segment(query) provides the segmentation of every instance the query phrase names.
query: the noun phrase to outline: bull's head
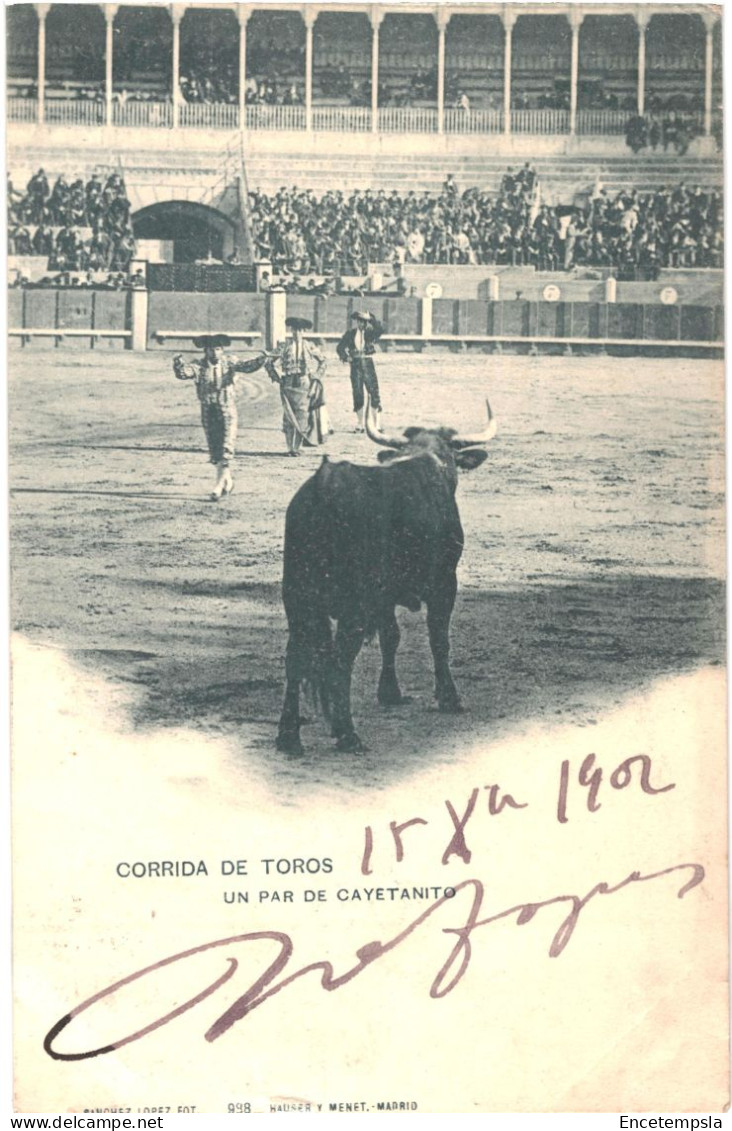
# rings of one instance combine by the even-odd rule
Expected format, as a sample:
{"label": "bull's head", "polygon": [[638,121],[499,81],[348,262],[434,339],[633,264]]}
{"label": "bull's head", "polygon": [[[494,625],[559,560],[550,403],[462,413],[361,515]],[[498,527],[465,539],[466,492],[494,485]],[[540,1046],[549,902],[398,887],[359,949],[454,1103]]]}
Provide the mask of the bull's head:
{"label": "bull's head", "polygon": [[388,450],[379,454],[378,458],[382,462],[430,453],[448,467],[452,466],[465,470],[471,470],[479,466],[487,457],[486,445],[497,433],[497,424],[486,399],[487,423],[482,431],[474,434],[462,435],[449,428],[408,427],[400,436],[387,436],[382,432],[376,432],[371,428],[367,400],[365,416],[366,431],[370,439]]}

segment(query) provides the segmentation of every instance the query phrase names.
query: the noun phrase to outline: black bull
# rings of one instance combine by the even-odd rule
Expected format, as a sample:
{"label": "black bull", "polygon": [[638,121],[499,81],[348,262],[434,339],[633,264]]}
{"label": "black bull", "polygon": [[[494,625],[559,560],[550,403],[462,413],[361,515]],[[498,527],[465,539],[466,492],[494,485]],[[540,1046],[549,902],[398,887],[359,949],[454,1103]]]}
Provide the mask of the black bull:
{"label": "black bull", "polygon": [[[456,570],[463,548],[463,533],[455,497],[458,467],[470,471],[486,459],[485,443],[495,435],[496,425],[488,405],[488,427],[476,436],[458,436],[453,429],[408,428],[400,438],[388,439],[366,427],[371,439],[390,450],[378,453],[383,466],[363,467],[323,460],[321,467],[298,491],[288,507],[285,532],[283,596],[289,631],[286,659],[286,689],[276,748],[289,753],[301,753],[299,696],[301,681],[314,687],[341,751],[363,750],[351,717],[351,681],[353,666],[364,640],[378,632],[383,660],[377,695],[380,705],[397,705],[403,701],[395,670],[395,658],[400,636],[394,610],[398,604],[414,611],[426,603],[429,638],[434,661],[436,699],[441,712],[458,712],[461,706],[449,667],[449,626],[457,589]],[[334,639],[330,621],[338,622]]]}

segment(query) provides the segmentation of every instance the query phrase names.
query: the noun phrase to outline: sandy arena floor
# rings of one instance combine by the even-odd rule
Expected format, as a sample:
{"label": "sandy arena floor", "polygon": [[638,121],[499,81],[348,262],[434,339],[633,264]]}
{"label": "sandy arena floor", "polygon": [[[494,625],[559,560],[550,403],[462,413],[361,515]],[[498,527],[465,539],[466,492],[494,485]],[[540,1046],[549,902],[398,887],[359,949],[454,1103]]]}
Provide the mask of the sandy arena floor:
{"label": "sandy arena floor", "polygon": [[[370,749],[363,755],[338,755],[322,720],[304,728],[305,757],[294,760],[274,751],[274,739],[282,696],[286,624],[279,593],[285,506],[320,460],[321,451],[286,460],[276,390],[259,374],[242,382],[236,492],[219,506],[205,500],[212,483],[193,388],[174,381],[168,354],[13,351],[10,360],[12,627],[31,642],[62,649],[80,671],[104,677],[123,699],[131,731],[181,727],[235,739],[248,772],[284,792],[326,782],[339,788],[390,785],[419,770],[453,762],[466,744],[506,737],[544,721],[583,725],[661,677],[723,662],[724,491],[722,366],[708,361],[390,353],[378,359],[387,430],[423,421],[476,429],[488,394],[500,427],[485,465],[460,479],[459,502],[467,539],[452,630],[453,672],[468,711],[457,717],[441,716],[433,707],[431,662],[423,615],[403,612],[399,672],[409,705],[385,712],[375,704],[379,644],[364,647],[354,677],[354,718]],[[347,370],[332,359],[325,385],[336,433],[326,445],[330,458],[370,463],[375,457],[368,439],[352,433]],[[27,367],[33,368],[32,397],[28,397]]]}

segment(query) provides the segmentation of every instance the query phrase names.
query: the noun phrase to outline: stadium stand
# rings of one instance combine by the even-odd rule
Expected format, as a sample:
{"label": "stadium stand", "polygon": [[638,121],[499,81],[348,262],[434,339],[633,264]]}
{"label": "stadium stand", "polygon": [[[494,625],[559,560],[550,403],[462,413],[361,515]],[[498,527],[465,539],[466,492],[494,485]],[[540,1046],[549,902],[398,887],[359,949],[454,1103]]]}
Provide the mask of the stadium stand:
{"label": "stadium stand", "polygon": [[41,256],[47,258],[49,269],[61,272],[78,271],[101,271],[126,272],[134,255],[135,245],[130,215],[130,204],[122,177],[112,173],[105,179],[95,172],[85,183],[81,177],[70,183],[62,173],[50,188],[45,171],[41,167],[29,180],[24,193],[18,192],[9,176],[7,190],[8,254],[12,256]]}
{"label": "stadium stand", "polygon": [[[495,10],[436,8],[410,12],[401,7],[283,8],[59,4],[8,8],[8,154],[16,186],[9,191],[9,250],[14,261],[35,256],[61,285],[128,285],[134,255],[173,269],[164,287],[211,290],[253,287],[253,258],[261,257],[260,290],[288,291],[331,303],[333,294],[380,292],[413,305],[427,300],[436,283],[450,302],[545,301],[545,290],[572,303],[620,303],[606,279],[618,280],[624,302],[667,303],[678,279],[678,301],[717,311],[723,246],[721,205],[721,29],[717,11],[704,5],[670,6],[590,4],[553,11],[526,3]],[[116,193],[111,209],[97,214],[86,189],[98,180]],[[50,185],[44,199],[26,189],[41,167]],[[704,315],[702,339],[716,333],[717,315]],[[421,337],[427,337],[432,322],[425,306]],[[162,284],[163,274],[151,272],[146,289]],[[454,334],[469,324],[455,314]],[[138,330],[129,340],[154,340]],[[24,281],[22,261],[12,282]]]}

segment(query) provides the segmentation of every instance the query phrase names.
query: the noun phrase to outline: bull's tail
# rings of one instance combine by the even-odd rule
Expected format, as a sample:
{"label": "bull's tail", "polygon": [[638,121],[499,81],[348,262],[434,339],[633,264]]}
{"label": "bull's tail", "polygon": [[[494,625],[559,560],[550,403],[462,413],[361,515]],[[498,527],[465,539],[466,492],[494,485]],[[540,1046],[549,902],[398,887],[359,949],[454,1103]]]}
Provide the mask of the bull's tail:
{"label": "bull's tail", "polygon": [[319,710],[330,722],[332,701],[330,676],[333,660],[333,639],[330,621],[326,611],[311,603],[312,595],[302,598],[301,606],[296,616],[290,618],[290,633],[287,652],[287,679],[299,682],[315,710]]}

